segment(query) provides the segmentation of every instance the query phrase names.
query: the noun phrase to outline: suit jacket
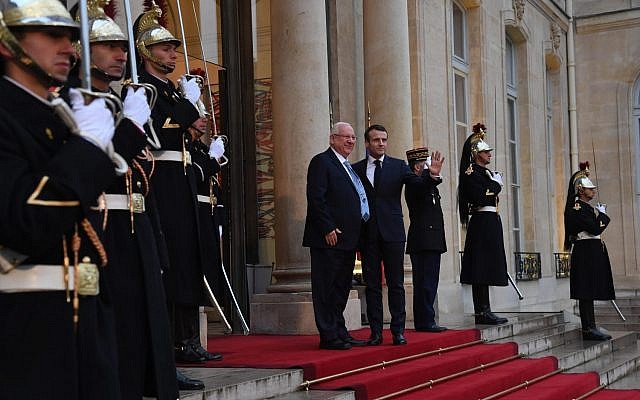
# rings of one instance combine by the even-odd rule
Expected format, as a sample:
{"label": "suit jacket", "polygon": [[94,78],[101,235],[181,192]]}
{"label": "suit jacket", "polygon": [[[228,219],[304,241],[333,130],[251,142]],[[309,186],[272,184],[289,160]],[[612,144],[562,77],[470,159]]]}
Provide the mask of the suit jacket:
{"label": "suit jacket", "polygon": [[[307,181],[307,213],[303,241],[303,247],[332,248],[344,250],[354,250],[357,246],[359,240],[361,225],[360,198],[349,175],[330,147],[329,149],[313,157],[308,168]],[[336,246],[332,247],[325,242],[325,235],[337,228],[343,232],[338,235],[338,242]]]}
{"label": "suit jacket", "polygon": [[440,178],[436,179],[431,178],[429,183],[422,187],[418,187],[415,185],[408,185],[405,189],[405,199],[409,210],[410,224],[408,232],[406,252],[407,254],[425,251],[432,251],[442,253],[447,251],[445,237],[444,224],[439,192],[437,186],[443,181]]}
{"label": "suit jacket", "polygon": [[367,193],[371,214],[369,226],[376,226],[385,242],[405,242],[406,240],[401,202],[402,185],[406,184],[415,185],[424,185],[424,179],[414,174],[403,160],[398,159],[385,155],[381,171],[379,188],[374,189],[366,175],[367,161],[366,157],[352,166],[362,181]]}

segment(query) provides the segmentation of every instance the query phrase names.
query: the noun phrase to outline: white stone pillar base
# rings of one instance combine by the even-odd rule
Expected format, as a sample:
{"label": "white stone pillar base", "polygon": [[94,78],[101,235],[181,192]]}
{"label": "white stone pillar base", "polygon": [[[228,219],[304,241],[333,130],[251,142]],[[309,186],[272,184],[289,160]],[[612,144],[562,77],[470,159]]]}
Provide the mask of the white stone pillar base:
{"label": "white stone pillar base", "polygon": [[[299,293],[280,293],[258,294],[251,297],[251,333],[293,335],[318,333],[315,322],[311,292],[303,292]],[[362,328],[361,321],[361,309],[357,291],[351,289],[345,310],[343,314],[346,322],[346,327],[350,331]]]}

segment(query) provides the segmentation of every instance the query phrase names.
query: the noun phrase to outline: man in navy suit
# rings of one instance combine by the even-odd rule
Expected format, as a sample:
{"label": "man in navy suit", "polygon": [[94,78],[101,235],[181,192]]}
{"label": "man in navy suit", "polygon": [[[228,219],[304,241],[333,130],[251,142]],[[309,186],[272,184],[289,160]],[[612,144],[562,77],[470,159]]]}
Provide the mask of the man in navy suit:
{"label": "man in navy suit", "polygon": [[360,248],[362,252],[363,274],[366,284],[367,315],[372,332],[367,345],[378,345],[382,343],[383,312],[382,304],[381,265],[383,261],[385,277],[388,289],[388,299],[391,316],[390,327],[395,345],[403,345],[407,343],[404,332],[406,314],[405,309],[404,276],[404,252],[406,239],[401,203],[401,193],[403,184],[423,185],[423,178],[412,173],[405,161],[385,155],[388,137],[386,129],[380,125],[371,125],[364,134],[368,156],[354,165],[354,169],[364,184],[371,209],[371,217],[365,225],[361,240]]}
{"label": "man in navy suit", "polygon": [[416,175],[429,175],[431,179],[422,187],[411,185],[405,189],[405,197],[411,222],[408,231],[406,253],[410,255],[412,264],[413,292],[413,310],[415,331],[441,332],[447,329],[435,323],[434,303],[437,293],[441,256],[447,250],[445,236],[443,215],[440,202],[440,195],[437,187],[442,181],[440,173],[444,159],[437,150],[431,156],[427,148],[422,147],[406,151],[409,166]]}
{"label": "man in navy suit", "polygon": [[369,208],[365,190],[361,181],[348,163],[347,158],[353,150],[356,140],[353,128],[348,123],[338,122],[332,128],[330,134],[330,148],[312,158],[308,169],[307,182],[307,212],[303,242],[303,246],[310,247],[311,263],[312,294],[315,320],[320,336],[320,349],[346,350],[352,347],[365,345],[366,341],[353,339],[347,332],[343,312],[346,306],[351,285],[356,249],[360,236],[361,226],[369,217]]}

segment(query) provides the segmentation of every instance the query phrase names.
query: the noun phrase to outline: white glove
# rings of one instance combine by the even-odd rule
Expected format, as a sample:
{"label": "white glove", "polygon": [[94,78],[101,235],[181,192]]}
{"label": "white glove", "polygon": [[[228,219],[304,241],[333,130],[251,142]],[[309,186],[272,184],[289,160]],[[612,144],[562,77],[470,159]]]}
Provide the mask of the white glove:
{"label": "white glove", "polygon": [[211,158],[216,158],[214,159],[218,160],[221,158],[225,151],[224,140],[223,142],[222,138],[218,137],[217,139],[211,142],[208,154],[209,154]]}
{"label": "white glove", "polygon": [[424,170],[428,170],[431,164],[431,156],[428,156],[425,161],[424,168]]}
{"label": "white glove", "polygon": [[123,111],[124,117],[129,119],[135,123],[142,130],[144,125],[148,121],[151,114],[151,111],[147,102],[145,89],[141,87],[135,90],[131,87],[127,87],[127,95],[125,98],[123,106]]}
{"label": "white glove", "polygon": [[494,174],[489,174],[490,179],[496,182],[502,186],[504,186],[503,181],[503,179],[500,173],[496,171],[492,173]]}
{"label": "white glove", "polygon": [[108,146],[111,142],[115,129],[114,122],[114,118],[111,112],[106,106],[104,99],[96,98],[90,104],[85,105],[83,96],[77,89],[70,89],[69,93],[75,120],[79,131],[79,135],[99,147],[105,152]]}
{"label": "white glove", "polygon": [[186,76],[182,76],[179,81],[179,84],[184,97],[188,99],[194,106],[201,95],[201,90],[196,80],[196,79],[187,80]]}
{"label": "white glove", "polygon": [[606,204],[602,203],[597,203],[595,207],[600,213],[606,214]]}

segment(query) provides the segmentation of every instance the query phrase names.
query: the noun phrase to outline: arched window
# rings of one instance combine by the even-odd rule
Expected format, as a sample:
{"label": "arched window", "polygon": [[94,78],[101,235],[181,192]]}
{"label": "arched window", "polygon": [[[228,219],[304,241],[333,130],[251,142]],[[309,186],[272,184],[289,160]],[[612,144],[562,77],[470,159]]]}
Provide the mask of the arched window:
{"label": "arched window", "polygon": [[468,77],[469,69],[468,52],[467,29],[467,22],[465,9],[453,2],[452,7],[452,50],[453,84],[454,110],[457,150],[459,152],[469,132],[468,111]]}

